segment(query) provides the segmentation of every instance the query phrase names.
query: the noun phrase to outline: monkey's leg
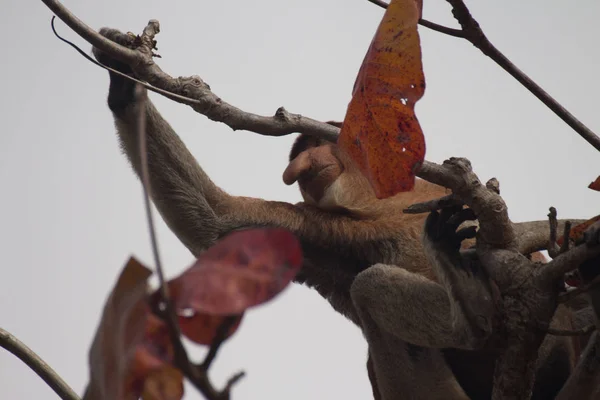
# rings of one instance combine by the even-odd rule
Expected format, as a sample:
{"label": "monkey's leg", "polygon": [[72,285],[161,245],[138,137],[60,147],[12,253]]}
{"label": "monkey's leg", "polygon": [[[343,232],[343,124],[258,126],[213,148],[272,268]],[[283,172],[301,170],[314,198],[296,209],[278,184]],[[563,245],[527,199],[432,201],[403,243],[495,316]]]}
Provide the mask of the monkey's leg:
{"label": "monkey's leg", "polygon": [[476,335],[470,332],[461,325],[456,325],[452,313],[456,312],[451,305],[448,294],[443,286],[428,279],[396,266],[377,264],[358,274],[351,287],[351,296],[363,328],[373,326],[383,332],[415,345],[433,348],[452,348],[474,349],[481,344]]}
{"label": "monkey's leg", "polygon": [[443,285],[439,284],[399,267],[377,264],[358,275],[353,283],[351,290],[352,298],[362,323],[375,323],[379,329],[410,343],[422,346],[436,348],[447,348],[476,349],[483,345],[484,341],[491,332],[491,321],[494,311],[493,303],[487,278],[476,262],[458,253],[462,239],[475,235],[473,229],[456,232],[456,228],[464,221],[475,218],[469,210],[462,210],[454,213],[450,210],[439,215],[435,212],[430,214],[426,222],[424,239],[427,256]]}

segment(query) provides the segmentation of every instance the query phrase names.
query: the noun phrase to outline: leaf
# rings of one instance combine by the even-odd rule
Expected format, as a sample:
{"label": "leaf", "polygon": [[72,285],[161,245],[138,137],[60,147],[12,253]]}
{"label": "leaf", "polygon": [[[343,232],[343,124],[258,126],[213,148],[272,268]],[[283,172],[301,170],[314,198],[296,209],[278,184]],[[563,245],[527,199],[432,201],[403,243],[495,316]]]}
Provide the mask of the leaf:
{"label": "leaf", "polygon": [[587,187],[589,188],[596,191],[600,191],[600,176],[598,176],[595,181],[594,181]]}
{"label": "leaf", "polygon": [[210,344],[217,328],[222,324],[223,317],[239,315],[239,319],[229,331],[229,335],[235,332],[241,320],[243,312],[248,308],[268,301],[284,289],[294,277],[302,265],[302,254],[299,242],[292,233],[283,229],[254,229],[231,233],[201,255],[195,263],[178,277],[169,282],[169,287],[175,307],[180,317],[179,321],[183,332],[186,336],[197,343]]}
{"label": "leaf", "polygon": [[141,396],[143,400],[178,400],[182,398],[184,393],[183,374],[177,369],[168,365],[164,365],[163,367],[152,372],[145,380],[142,396]]}
{"label": "leaf", "polygon": [[345,117],[338,143],[358,165],[363,174],[368,178],[378,198],[389,197],[399,192],[412,190],[414,183],[414,174],[423,162],[425,154],[425,142],[421,128],[414,112],[415,103],[423,96],[425,88],[425,80],[422,68],[420,43],[417,27],[422,2],[413,0],[392,0],[385,13],[366,55],[355,82],[352,98]]}
{"label": "leaf", "polygon": [[133,258],[130,258],[120,275],[105,305],[100,323],[89,353],[90,381],[84,399],[89,400],[133,400],[139,398],[147,375],[157,369],[163,368],[166,362],[171,362],[173,354],[165,324],[150,313],[147,300],[148,278],[152,272]]}
{"label": "leaf", "polygon": [[[205,345],[211,345],[219,328],[224,322],[227,317],[211,315],[196,312],[191,316],[186,317],[180,316],[178,321],[182,334],[195,343]],[[224,337],[226,338],[230,337],[238,328],[241,322],[243,315],[240,315]]]}
{"label": "leaf", "polygon": [[[574,241],[576,243],[580,242],[583,238],[584,233],[591,225],[600,220],[600,214],[594,217],[571,228],[569,236],[570,240]],[[557,244],[562,245],[564,241],[564,236],[557,239]]]}

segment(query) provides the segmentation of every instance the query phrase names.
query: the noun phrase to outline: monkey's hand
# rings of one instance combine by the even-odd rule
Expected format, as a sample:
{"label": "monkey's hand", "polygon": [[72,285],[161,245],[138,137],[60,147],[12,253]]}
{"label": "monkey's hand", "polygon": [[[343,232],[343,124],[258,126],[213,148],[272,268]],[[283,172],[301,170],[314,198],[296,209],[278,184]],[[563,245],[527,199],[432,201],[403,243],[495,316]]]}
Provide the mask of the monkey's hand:
{"label": "monkey's hand", "polygon": [[445,286],[451,301],[452,309],[453,325],[457,333],[463,333],[467,335],[467,340],[475,342],[481,341],[489,336],[492,331],[492,320],[495,309],[488,277],[478,261],[473,250],[460,251],[462,241],[475,237],[477,227],[471,226],[457,230],[462,223],[475,220],[476,217],[471,209],[463,209],[459,207],[444,208],[440,213],[433,211],[428,217],[425,223],[424,236],[423,241],[426,249],[426,253],[441,283]]}
{"label": "monkey's hand", "polygon": [[[134,82],[109,70],[110,84],[108,100],[108,105],[111,110],[116,113],[123,111],[126,107],[134,102],[134,94],[135,82]],[[133,72],[130,66],[113,58],[96,47],[92,47],[92,52],[97,61],[102,64],[130,76],[133,76]],[[101,35],[119,44],[129,48],[135,48],[136,36],[131,33],[123,33],[118,30],[109,28],[102,28],[99,32]]]}

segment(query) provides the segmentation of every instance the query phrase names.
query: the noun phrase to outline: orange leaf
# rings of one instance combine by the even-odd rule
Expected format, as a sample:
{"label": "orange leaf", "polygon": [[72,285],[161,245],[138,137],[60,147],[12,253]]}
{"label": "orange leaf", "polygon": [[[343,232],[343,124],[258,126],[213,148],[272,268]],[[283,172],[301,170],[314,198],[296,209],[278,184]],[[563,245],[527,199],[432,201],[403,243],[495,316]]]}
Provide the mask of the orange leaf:
{"label": "orange leaf", "polygon": [[145,381],[142,396],[141,396],[143,400],[180,400],[184,395],[183,374],[177,369],[169,365],[165,365],[161,368],[156,370],[147,377]]}
{"label": "orange leaf", "polygon": [[[576,243],[580,242],[583,238],[583,234],[589,227],[600,219],[600,214],[590,219],[571,228],[569,236],[571,240]],[[557,239],[557,244],[561,246],[564,241],[564,236]]]}
{"label": "orange leaf", "polygon": [[254,229],[235,232],[227,236],[200,256],[194,265],[169,283],[177,310],[191,310],[201,313],[224,316],[241,314],[246,309],[269,300],[285,288],[297,273],[302,263],[302,255],[299,242],[290,231],[282,229]]}
{"label": "orange leaf", "polygon": [[353,96],[346,113],[338,143],[353,159],[370,182],[378,198],[389,197],[399,192],[412,190],[414,183],[414,173],[422,164],[425,154],[425,142],[421,128],[414,112],[414,105],[424,94],[425,80],[422,68],[420,43],[417,26],[422,3],[411,0],[392,0],[387,9],[360,68],[353,90]]}
{"label": "orange leaf", "polygon": [[86,400],[133,400],[139,397],[147,374],[164,365],[165,361],[170,361],[173,353],[164,323],[150,313],[147,301],[147,280],[152,272],[132,257],[124,268],[105,305],[101,320],[89,353],[90,375],[90,382],[87,389]]}
{"label": "orange leaf", "polygon": [[600,176],[598,176],[595,181],[594,181],[587,187],[589,188],[596,191],[600,191]]}

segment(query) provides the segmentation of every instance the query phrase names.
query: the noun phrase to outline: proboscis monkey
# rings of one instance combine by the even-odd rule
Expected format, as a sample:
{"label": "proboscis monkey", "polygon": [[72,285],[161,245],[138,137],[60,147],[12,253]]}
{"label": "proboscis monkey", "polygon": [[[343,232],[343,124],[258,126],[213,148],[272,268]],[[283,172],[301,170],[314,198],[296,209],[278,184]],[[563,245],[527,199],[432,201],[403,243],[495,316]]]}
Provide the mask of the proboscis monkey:
{"label": "proboscis monkey", "polygon": [[[298,182],[305,202],[296,204],[230,195],[215,185],[170,126],[148,100],[145,104],[148,157],[153,201],[169,227],[194,255],[198,255],[221,237],[234,230],[262,226],[275,226],[290,229],[301,241],[305,259],[303,267],[295,280],[317,290],[336,310],[361,327],[369,346],[369,370],[375,397],[386,400],[409,399],[490,399],[496,352],[483,347],[491,328],[493,303],[484,272],[458,252],[462,239],[472,236],[472,230],[454,232],[459,224],[475,217],[464,210],[429,215],[424,233],[425,216],[405,214],[401,211],[409,205],[446,195],[446,189],[421,180],[417,181],[414,191],[379,200],[364,177],[349,158],[334,144],[301,135],[293,147],[289,165],[282,176],[286,184]],[[140,174],[137,133],[138,103],[134,94],[135,83],[111,72],[108,105],[113,113],[121,146],[136,173]],[[541,348],[534,399],[551,399],[569,375],[573,362],[573,353],[568,339],[548,337]],[[132,70],[95,49],[93,54],[102,63],[129,74]],[[106,27],[101,34],[123,45],[132,45],[131,37]]]}

